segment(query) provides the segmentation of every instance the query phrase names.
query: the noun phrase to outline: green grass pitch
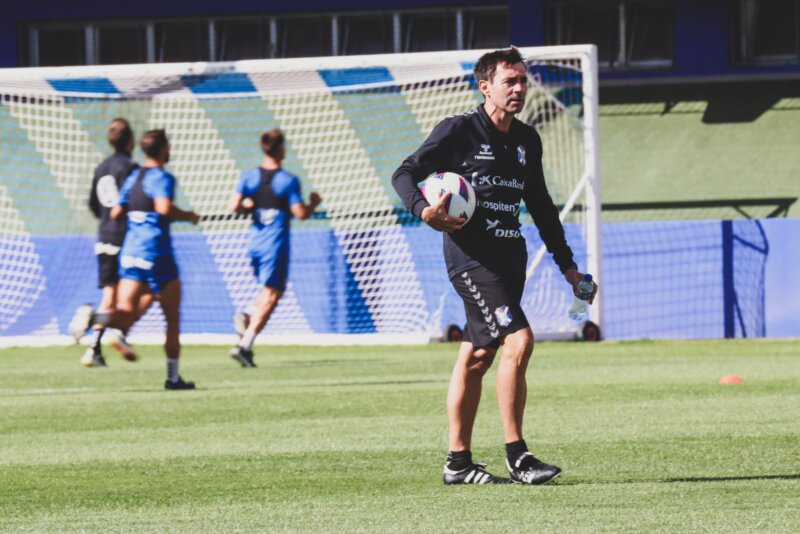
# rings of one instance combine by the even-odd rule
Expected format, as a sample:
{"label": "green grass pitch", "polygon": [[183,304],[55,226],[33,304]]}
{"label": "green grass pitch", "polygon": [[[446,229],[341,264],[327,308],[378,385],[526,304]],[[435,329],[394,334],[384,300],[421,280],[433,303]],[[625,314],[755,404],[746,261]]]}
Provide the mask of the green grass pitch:
{"label": "green grass pitch", "polygon": [[[0,349],[0,532],[800,532],[800,342],[774,341],[641,342],[588,344],[540,343],[530,369],[526,437],[533,453],[565,469],[557,484],[548,486],[442,486],[441,472],[446,446],[445,396],[455,345],[412,347],[258,347],[258,370],[240,369],[220,347],[185,346],[182,373],[200,386],[196,392],[163,392],[164,361],[159,347],[141,347],[142,361],[131,365],[108,352],[110,369],[81,369],[79,347]],[[503,446],[491,371],[487,377],[474,440],[474,457],[488,462],[490,471],[503,475]],[[717,380],[730,373],[744,377],[743,384],[723,386]]]}

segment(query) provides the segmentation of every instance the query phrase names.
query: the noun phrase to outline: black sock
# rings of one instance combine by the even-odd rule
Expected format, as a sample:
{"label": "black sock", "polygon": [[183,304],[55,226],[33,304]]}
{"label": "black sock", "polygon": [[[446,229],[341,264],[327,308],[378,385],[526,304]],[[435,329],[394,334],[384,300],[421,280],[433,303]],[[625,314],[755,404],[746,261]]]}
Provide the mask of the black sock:
{"label": "black sock", "polygon": [[464,469],[472,465],[471,451],[466,450],[464,451],[449,451],[447,455],[447,468],[454,470],[459,470]]}
{"label": "black sock", "polygon": [[527,446],[524,440],[514,441],[505,445],[506,451],[506,455],[509,463],[513,468],[516,462],[524,453],[528,452]]}
{"label": "black sock", "polygon": [[105,330],[105,327],[98,329],[92,329],[92,338],[91,347],[94,353],[97,354],[101,352],[100,347],[101,339]]}

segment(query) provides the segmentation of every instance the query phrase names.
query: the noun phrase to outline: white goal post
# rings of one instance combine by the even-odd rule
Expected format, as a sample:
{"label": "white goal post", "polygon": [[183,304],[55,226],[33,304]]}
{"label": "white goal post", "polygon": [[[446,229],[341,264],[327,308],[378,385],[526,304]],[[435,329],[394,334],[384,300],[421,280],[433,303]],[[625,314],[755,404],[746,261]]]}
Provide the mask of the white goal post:
{"label": "white goal post", "polygon": [[[287,137],[286,169],[300,176],[304,194],[316,189],[324,199],[321,215],[293,223],[290,285],[258,343],[420,343],[439,336],[449,324],[463,324],[463,310],[446,277],[439,235],[410,217],[391,187],[390,175],[442,118],[474,108],[481,100],[472,77],[473,62],[486,50],[228,62],[12,69],[0,70],[0,177],[0,345],[66,341],[68,321],[77,305],[99,301],[94,250],[96,223],[86,206],[94,167],[111,152],[103,136],[110,119],[126,117],[138,135],[152,128],[165,128],[173,150],[168,168],[179,179],[176,203],[206,216],[198,228],[173,224],[173,238],[184,287],[182,330],[186,342],[232,342],[232,313],[245,309],[258,290],[246,251],[248,219],[227,216],[224,209],[242,171],[260,163],[258,136],[264,130],[279,126]],[[545,176],[581,269],[601,279],[597,64],[594,45],[523,48],[531,84],[528,101],[519,118],[535,126],[543,137]],[[522,212],[523,232],[529,244],[529,279],[522,303],[538,339],[576,339],[582,328],[566,317],[572,292],[545,251],[527,213]],[[159,341],[164,322],[159,308],[155,305],[131,332],[133,341]],[[602,298],[591,307],[591,320],[602,328]]]}

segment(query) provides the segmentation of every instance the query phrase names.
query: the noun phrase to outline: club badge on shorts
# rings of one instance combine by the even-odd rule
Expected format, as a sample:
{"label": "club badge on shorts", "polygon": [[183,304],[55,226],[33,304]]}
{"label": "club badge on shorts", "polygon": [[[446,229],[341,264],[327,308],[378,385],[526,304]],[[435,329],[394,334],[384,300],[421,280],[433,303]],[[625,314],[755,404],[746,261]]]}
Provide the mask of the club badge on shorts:
{"label": "club badge on shorts", "polygon": [[519,145],[517,150],[518,154],[518,161],[519,161],[521,165],[525,166],[526,164],[526,153],[524,147],[521,145]]}
{"label": "club badge on shorts", "polygon": [[503,305],[495,309],[495,315],[499,324],[503,327],[507,326],[511,323],[512,319],[508,306]]}

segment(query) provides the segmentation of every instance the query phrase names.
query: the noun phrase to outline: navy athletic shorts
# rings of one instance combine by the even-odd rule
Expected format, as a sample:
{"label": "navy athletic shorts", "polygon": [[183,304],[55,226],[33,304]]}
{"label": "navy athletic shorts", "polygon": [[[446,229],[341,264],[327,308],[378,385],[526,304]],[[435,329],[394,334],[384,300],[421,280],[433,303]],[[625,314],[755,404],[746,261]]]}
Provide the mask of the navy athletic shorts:
{"label": "navy athletic shorts", "polygon": [[128,279],[148,284],[153,295],[160,295],[165,286],[173,280],[179,278],[179,274],[177,265],[173,255],[167,256],[161,256],[152,261],[147,261],[141,258],[137,258],[129,256],[122,256],[120,263],[119,275],[121,279]]}
{"label": "navy athletic shorts", "polygon": [[281,291],[285,291],[287,284],[289,268],[289,254],[270,254],[265,256],[251,257],[251,263],[254,273],[260,285],[267,286]]}
{"label": "navy athletic shorts", "polygon": [[119,279],[119,267],[118,262],[119,254],[114,254],[98,253],[96,255],[98,263],[98,287],[101,289],[108,286],[115,286]]}
{"label": "navy athletic shorts", "polygon": [[525,281],[524,272],[516,276],[501,276],[483,267],[478,267],[469,271],[456,275],[451,281],[456,291],[461,297],[464,304],[467,322],[465,327],[463,341],[472,343],[475,348],[486,347],[497,349],[506,336],[530,325],[521,307],[521,302]]}

